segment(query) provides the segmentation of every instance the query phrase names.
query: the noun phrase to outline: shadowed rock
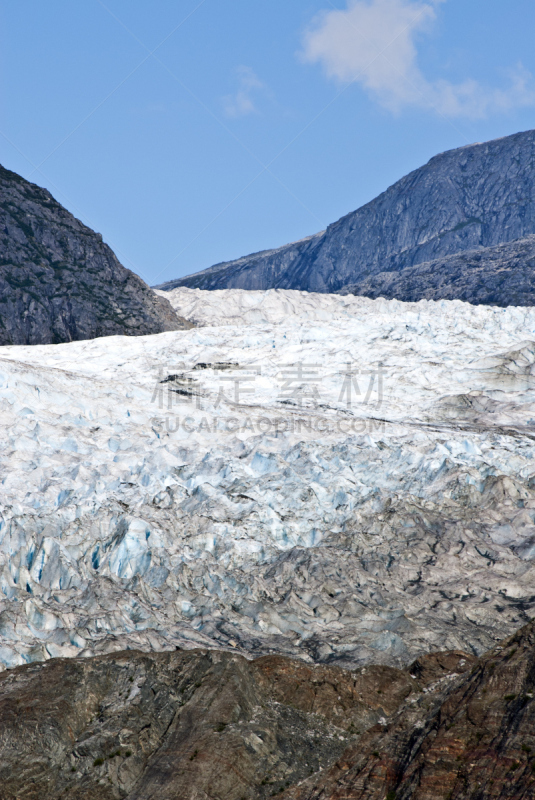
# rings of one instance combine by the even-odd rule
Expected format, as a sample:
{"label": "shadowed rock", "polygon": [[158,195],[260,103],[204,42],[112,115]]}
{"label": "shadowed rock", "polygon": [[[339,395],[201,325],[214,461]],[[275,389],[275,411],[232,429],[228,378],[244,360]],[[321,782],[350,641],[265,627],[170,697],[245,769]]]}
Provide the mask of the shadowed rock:
{"label": "shadowed rock", "polygon": [[[130,800],[216,798],[227,800],[263,800],[332,766],[363,733],[397,710],[408,698],[419,695],[429,678],[424,669],[416,679],[407,672],[382,666],[348,672],[335,667],[311,666],[278,656],[249,661],[233,653],[198,650],[146,655],[132,651],[91,659],[55,660],[43,665],[30,665],[5,673],[0,679],[0,799],[36,800],[126,798]],[[440,657],[450,663],[444,672],[467,669],[476,660],[461,653]],[[423,660],[434,674],[436,656],[426,656]]]}
{"label": "shadowed rock", "polygon": [[340,294],[352,294],[375,298],[381,297],[409,302],[422,300],[457,299],[477,305],[514,306],[531,306],[535,304],[535,236],[529,236],[523,239],[489,248],[483,248],[448,256],[397,271],[383,272],[366,278],[359,283],[349,285],[340,290]]}
{"label": "shadowed rock", "polygon": [[148,655],[133,651],[89,659],[58,660],[16,668],[0,676],[0,799],[53,800],[60,798],[91,800],[198,800],[263,800],[271,796],[288,800],[454,800],[533,797],[535,792],[535,623],[531,623],[479,659],[459,651],[422,655],[406,671],[378,665],[349,671],[330,666],[308,665],[277,655],[250,661],[237,654],[207,650],[179,651]]}
{"label": "shadowed rock", "polygon": [[110,248],[102,242],[102,237],[84,225],[56,202],[49,192],[0,167],[0,345],[58,343],[114,335],[142,335],[193,327],[179,317],[165,299],[158,296],[135,274],[121,265]]}

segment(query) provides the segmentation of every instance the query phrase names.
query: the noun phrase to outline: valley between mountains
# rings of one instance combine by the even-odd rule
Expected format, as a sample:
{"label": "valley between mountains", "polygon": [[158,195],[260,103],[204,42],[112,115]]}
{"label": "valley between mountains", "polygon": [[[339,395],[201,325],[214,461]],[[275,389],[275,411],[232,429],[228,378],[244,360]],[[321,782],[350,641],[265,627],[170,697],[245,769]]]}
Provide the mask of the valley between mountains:
{"label": "valley between mountains", "polygon": [[441,154],[362,208],[304,241],[226,263],[153,289],[121,265],[107,245],[41,188],[0,167],[0,635],[0,800],[444,800],[535,799],[535,311],[533,293],[535,131]]}

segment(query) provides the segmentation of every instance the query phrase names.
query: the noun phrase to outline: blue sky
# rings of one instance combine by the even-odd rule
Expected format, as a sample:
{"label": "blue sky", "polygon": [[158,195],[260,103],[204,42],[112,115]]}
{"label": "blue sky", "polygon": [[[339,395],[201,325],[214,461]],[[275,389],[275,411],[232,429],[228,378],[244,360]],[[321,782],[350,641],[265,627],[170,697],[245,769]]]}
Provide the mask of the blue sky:
{"label": "blue sky", "polygon": [[261,249],[277,246],[315,232],[372,198],[437,152],[535,127],[535,4],[530,0],[315,0],[79,0],[0,0],[0,163],[43,186],[85,223],[103,234],[122,262],[153,285]]}

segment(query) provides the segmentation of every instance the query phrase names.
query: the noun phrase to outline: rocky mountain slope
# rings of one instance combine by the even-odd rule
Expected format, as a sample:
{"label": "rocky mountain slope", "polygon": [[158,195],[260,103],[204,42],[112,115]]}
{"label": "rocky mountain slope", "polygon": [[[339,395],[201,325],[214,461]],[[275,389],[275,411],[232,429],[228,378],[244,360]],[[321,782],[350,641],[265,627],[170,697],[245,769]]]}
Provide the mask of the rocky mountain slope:
{"label": "rocky mountain slope", "polygon": [[346,286],[340,293],[359,295],[374,298],[381,297],[411,302],[420,300],[457,299],[475,304],[502,306],[530,306],[534,304],[535,271],[535,235],[523,239],[489,248],[483,248],[448,256],[398,271],[378,273],[363,280],[359,283]]}
{"label": "rocky mountain slope", "polygon": [[139,335],[182,329],[189,324],[178,318],[164,298],[159,297],[136,275],[122,266],[100,235],[85,226],[55,201],[48,191],[28,182],[16,174],[0,167],[0,345],[55,343],[120,334]]}
{"label": "rocky mountain slope", "polygon": [[[60,798],[159,798],[265,798],[332,765],[358,735],[398,708],[405,698],[421,690],[426,681],[389,667],[373,667],[354,673],[327,667],[311,667],[280,657],[265,657],[252,662],[231,653],[196,650],[147,655],[130,651],[94,659],[56,660],[47,664],[19,668],[0,677],[0,799],[43,800]],[[451,671],[458,664],[466,670],[471,657],[455,654],[445,658]]]}
{"label": "rocky mountain slope", "polygon": [[479,655],[535,616],[535,309],[499,309],[453,302],[409,304],[300,292],[205,292],[183,289],[170,295],[179,313],[197,322],[195,329],[144,337],[114,337],[50,346],[3,348],[0,363],[0,489],[0,662],[7,667],[60,656],[96,655],[128,648],[156,651],[195,647],[232,649],[241,654],[279,654],[348,667],[374,663],[403,667],[424,652],[458,649]]}
{"label": "rocky mountain slope", "polygon": [[467,676],[448,685],[448,677],[424,689],[422,697],[411,697],[393,717],[369,730],[355,745],[349,747],[330,771],[311,777],[300,786],[278,794],[281,800],[325,800],[331,799],[359,800],[441,800],[448,798],[455,800],[510,798],[529,800],[535,796],[535,702],[535,631],[532,623],[478,661]]}
{"label": "rocky mountain slope", "polygon": [[423,655],[404,670],[375,665],[349,671],[331,667],[307,665],[277,655],[249,661],[234,653],[201,650],[146,655],[131,651],[90,659],[62,659],[17,668],[0,676],[0,800],[121,800],[199,800],[265,800],[274,796],[283,800],[463,800],[530,799],[535,796],[535,625],[531,623],[479,659],[459,651]]}
{"label": "rocky mountain slope", "polygon": [[[523,268],[526,246],[532,259],[533,240],[519,243],[516,249],[495,247],[535,234],[535,131],[529,131],[486,143],[468,146],[436,156],[426,165],[403,178],[374,200],[330,226],[324,232],[284,247],[251,255],[157,287],[168,290],[181,286],[208,290],[232,288],[259,290],[282,288],[321,292],[337,292],[349,286],[351,291],[375,297],[384,290],[388,297],[411,300],[457,298],[473,302],[508,304],[510,297],[517,297],[516,303],[531,304],[535,303],[535,292],[530,286],[530,267]],[[500,279],[511,277],[519,285],[517,293],[509,292]],[[433,267],[410,269],[434,261]],[[451,260],[447,257],[467,253],[465,257]],[[435,277],[431,271],[439,269],[441,275]],[[480,280],[486,282],[483,290],[478,284]]]}

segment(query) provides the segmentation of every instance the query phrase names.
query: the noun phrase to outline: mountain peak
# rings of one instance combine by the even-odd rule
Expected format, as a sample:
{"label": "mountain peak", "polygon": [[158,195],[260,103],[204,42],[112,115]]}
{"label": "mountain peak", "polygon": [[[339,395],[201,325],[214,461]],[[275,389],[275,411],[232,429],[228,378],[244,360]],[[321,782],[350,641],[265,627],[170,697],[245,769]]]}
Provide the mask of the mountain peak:
{"label": "mountain peak", "polygon": [[141,335],[191,327],[176,314],[165,299],[157,296],[138,276],[121,265],[111,249],[102,241],[102,235],[91,230],[60,205],[48,191],[26,180],[0,165],[0,295],[2,299],[0,318],[0,345],[54,343],[112,335]]}
{"label": "mountain peak", "polygon": [[[164,291],[181,286],[214,290],[225,288],[260,289],[281,288],[320,292],[336,292],[348,290],[365,293],[365,281],[380,274],[395,273],[458,254],[500,246],[535,234],[535,205],[533,201],[535,186],[535,130],[531,130],[483,143],[472,144],[438,154],[425,165],[402,178],[375,199],[332,224],[323,232],[283,247],[250,255],[159,286]],[[428,284],[422,281],[422,296],[437,299],[452,295],[450,281],[446,273],[444,283],[450,294],[442,295],[440,290],[431,291]],[[528,304],[535,303],[535,295],[531,289],[523,294]],[[495,253],[488,256],[490,261],[497,260]],[[482,302],[495,302],[487,296]],[[509,266],[500,262],[501,270]],[[465,270],[472,268],[467,261]]]}

